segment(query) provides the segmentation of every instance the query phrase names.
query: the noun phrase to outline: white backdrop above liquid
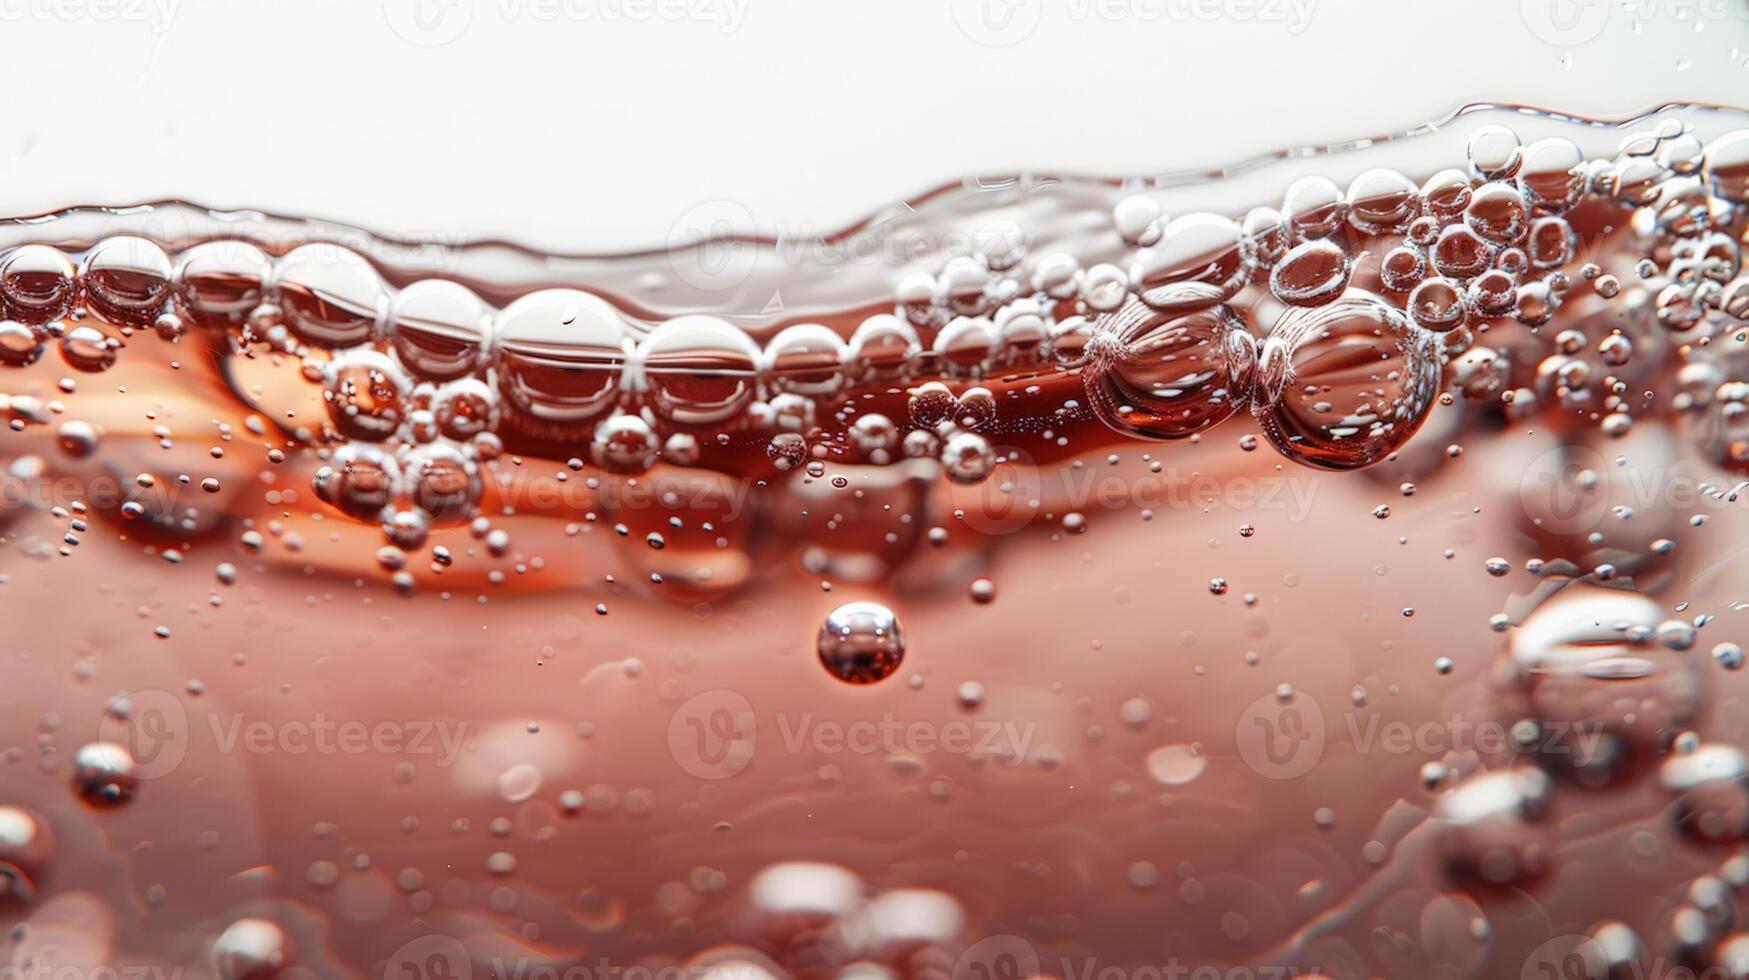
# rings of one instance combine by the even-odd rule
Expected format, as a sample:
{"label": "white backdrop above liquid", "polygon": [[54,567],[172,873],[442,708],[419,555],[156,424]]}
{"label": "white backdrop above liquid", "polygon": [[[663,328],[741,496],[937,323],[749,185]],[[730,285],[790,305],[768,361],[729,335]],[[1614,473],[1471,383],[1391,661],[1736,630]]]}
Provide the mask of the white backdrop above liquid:
{"label": "white backdrop above liquid", "polygon": [[555,250],[593,252],[661,246],[684,215],[704,202],[729,200],[759,228],[797,235],[834,229],[884,204],[965,175],[1044,171],[1121,175],[1220,165],[1271,149],[1402,131],[1472,101],[1515,102],[1612,117],[1671,101],[1749,102],[1749,6],[1736,0],[1437,0],[911,0],[850,5],[803,0],[308,0],[263,4],[216,0],[0,0],[0,68],[12,93],[0,139],[0,212],[23,215],[75,204],[122,204],[166,197],[327,217],[438,240],[503,237]]}

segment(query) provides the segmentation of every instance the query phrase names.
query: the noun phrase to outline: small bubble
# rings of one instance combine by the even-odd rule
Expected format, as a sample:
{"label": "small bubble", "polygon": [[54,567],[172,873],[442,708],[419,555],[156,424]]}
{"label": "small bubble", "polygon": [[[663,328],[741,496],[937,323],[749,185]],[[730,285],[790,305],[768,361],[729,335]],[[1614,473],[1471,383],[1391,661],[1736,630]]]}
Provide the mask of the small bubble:
{"label": "small bubble", "polygon": [[968,591],[972,600],[979,604],[988,604],[996,598],[996,585],[992,580],[986,577],[978,577],[971,582]]}

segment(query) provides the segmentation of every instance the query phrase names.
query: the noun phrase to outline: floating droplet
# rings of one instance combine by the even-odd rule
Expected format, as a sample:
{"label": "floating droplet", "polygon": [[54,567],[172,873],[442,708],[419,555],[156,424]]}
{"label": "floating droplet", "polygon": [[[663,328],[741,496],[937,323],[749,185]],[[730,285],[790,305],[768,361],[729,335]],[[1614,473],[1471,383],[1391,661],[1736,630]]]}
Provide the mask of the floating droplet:
{"label": "floating droplet", "polygon": [[1373,464],[1401,446],[1422,423],[1438,389],[1439,364],[1425,333],[1412,326],[1399,310],[1373,294],[1352,290],[1341,299],[1325,307],[1289,310],[1275,325],[1263,347],[1259,373],[1258,417],[1265,435],[1289,459],[1324,468],[1351,469]]}
{"label": "floating droplet", "polygon": [[78,749],[73,758],[75,788],[92,802],[111,803],[119,802],[132,794],[138,783],[134,759],[125,746],[110,742],[91,742]]}
{"label": "floating droplet", "polygon": [[1241,316],[1225,305],[1177,316],[1167,316],[1134,301],[1121,312],[1102,321],[1083,379],[1090,401],[1102,421],[1119,431],[1156,439],[1180,439],[1206,429],[1234,414],[1246,403],[1256,365],[1256,342]]}
{"label": "floating droplet", "polygon": [[901,626],[890,609],[874,602],[852,602],[838,607],[830,612],[820,630],[817,647],[820,661],[833,676],[850,684],[869,684],[883,680],[897,670],[904,657],[906,646]]}

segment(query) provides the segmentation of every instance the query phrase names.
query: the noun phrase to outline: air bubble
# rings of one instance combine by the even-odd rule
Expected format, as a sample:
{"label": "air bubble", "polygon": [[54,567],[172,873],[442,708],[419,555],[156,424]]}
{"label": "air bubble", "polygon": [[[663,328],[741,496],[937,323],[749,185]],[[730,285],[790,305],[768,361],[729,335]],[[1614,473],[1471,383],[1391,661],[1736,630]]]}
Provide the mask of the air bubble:
{"label": "air bubble", "polygon": [[103,240],[86,256],[82,278],[91,307],[100,315],[114,323],[149,324],[162,312],[169,295],[173,270],[169,258],[161,247],[151,241],[131,236],[118,236]]}
{"label": "air bubble", "polygon": [[481,367],[488,341],[488,314],[481,299],[465,286],[445,280],[420,280],[409,285],[395,296],[389,307],[389,335],[397,355],[413,374],[426,380],[445,381],[469,375]]}
{"label": "air bubble", "polygon": [[576,290],[550,288],[521,297],[499,313],[493,350],[494,374],[511,424],[536,436],[565,438],[588,434],[590,424],[614,408],[629,347],[622,318],[610,304],[596,296]]}
{"label": "air bubble", "polygon": [[1258,416],[1265,435],[1288,458],[1317,467],[1348,469],[1371,465],[1401,446],[1422,423],[1436,393],[1440,369],[1427,335],[1414,327],[1400,311],[1375,295],[1354,289],[1338,301],[1325,307],[1289,310],[1275,325],[1264,344],[1259,370]]}
{"label": "air bubble", "polygon": [[847,683],[860,685],[876,683],[892,675],[903,661],[906,649],[905,637],[897,617],[885,606],[872,602],[853,602],[837,607],[829,613],[821,628],[817,644],[820,661],[831,675]]}
{"label": "air bubble", "polygon": [[356,518],[369,521],[379,520],[395,499],[399,483],[399,465],[393,458],[376,447],[358,444],[348,444],[337,449],[330,463],[319,471],[313,479],[313,488],[320,499]]}
{"label": "air bubble", "polygon": [[1240,315],[1225,305],[1180,316],[1167,316],[1133,301],[1118,315],[1102,320],[1098,327],[1102,338],[1082,376],[1090,401],[1102,421],[1118,431],[1158,439],[1186,438],[1231,416],[1246,404],[1256,364],[1256,342]]}
{"label": "air bubble", "polygon": [[1337,230],[1347,217],[1347,206],[1340,189],[1334,182],[1320,175],[1311,175],[1297,179],[1285,192],[1281,213],[1295,241],[1327,236]]}
{"label": "air bubble", "polygon": [[653,467],[659,454],[659,443],[657,435],[643,418],[634,415],[620,414],[603,421],[595,430],[591,445],[591,454],[595,464],[610,472],[632,475],[644,473]]}
{"label": "air bubble", "polygon": [[404,454],[400,461],[407,493],[414,506],[434,525],[455,524],[467,518],[479,499],[482,489],[476,465],[457,449],[447,444],[437,443],[415,448]]}
{"label": "air bubble", "polygon": [[657,415],[682,425],[703,425],[725,421],[744,410],[753,399],[761,352],[745,332],[720,319],[699,313],[671,319],[657,328],[637,349],[650,405]]}
{"label": "air bubble", "polygon": [[1341,247],[1327,240],[1320,239],[1297,244],[1272,270],[1269,281],[1271,291],[1277,299],[1292,306],[1314,306],[1323,304],[1339,296],[1347,286],[1352,272],[1352,263]]}
{"label": "air bubble", "polygon": [[99,741],[86,744],[75,752],[73,758],[73,779],[75,787],[87,799],[96,803],[117,803],[132,795],[139,783],[135,761],[126,747],[116,743]]}
{"label": "air bubble", "polygon": [[1402,174],[1392,170],[1374,169],[1362,173],[1351,183],[1347,193],[1349,205],[1348,222],[1367,235],[1402,234],[1418,213],[1421,203],[1419,192],[1415,184]]}
{"label": "air bubble", "polygon": [[823,396],[833,394],[844,384],[844,365],[848,352],[847,344],[837,333],[820,324],[799,324],[784,329],[766,345],[762,357],[762,366],[771,378],[773,386],[780,391],[810,396]]}
{"label": "air bubble", "polygon": [[299,339],[314,346],[332,348],[352,347],[370,340],[386,307],[386,291],[375,269],[358,254],[330,243],[313,243],[300,246],[281,258],[275,271],[272,295],[283,312],[287,326]]}
{"label": "air bubble", "polygon": [[175,275],[175,288],[180,306],[195,323],[207,326],[240,324],[249,313],[262,303],[265,296],[265,284],[272,275],[272,262],[262,250],[249,243],[234,241],[216,241],[196,245],[180,256]]}
{"label": "air bubble", "polygon": [[0,260],[0,300],[9,319],[36,325],[44,324],[64,317],[70,312],[78,292],[76,273],[72,262],[57,249],[45,245],[31,244],[14,249]]}
{"label": "air bubble", "polygon": [[1171,221],[1163,231],[1159,243],[1138,253],[1131,267],[1129,282],[1141,301],[1164,313],[1185,313],[1223,303],[1238,293],[1251,272],[1241,247],[1243,238],[1239,225],[1226,217],[1198,212]]}
{"label": "air bubble", "polygon": [[988,477],[994,468],[996,460],[995,452],[981,435],[969,432],[957,432],[947,438],[942,446],[940,461],[948,478],[957,484],[978,484]]}
{"label": "air bubble", "polygon": [[372,349],[359,349],[339,354],[323,368],[324,399],[336,428],[350,437],[381,442],[392,435],[404,420],[412,387],[401,368],[387,355]]}

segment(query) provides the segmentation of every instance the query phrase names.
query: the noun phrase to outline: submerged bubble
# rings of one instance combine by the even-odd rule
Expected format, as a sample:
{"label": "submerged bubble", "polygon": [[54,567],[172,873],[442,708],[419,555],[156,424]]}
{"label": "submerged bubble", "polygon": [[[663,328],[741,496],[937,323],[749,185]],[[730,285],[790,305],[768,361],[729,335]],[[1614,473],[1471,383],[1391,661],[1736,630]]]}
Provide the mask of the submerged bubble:
{"label": "submerged bubble", "polygon": [[1336,231],[1347,217],[1348,206],[1339,187],[1328,178],[1320,175],[1309,175],[1296,180],[1285,192],[1281,211],[1288,228],[1296,241],[1327,236]]}
{"label": "submerged bubble", "polygon": [[472,373],[480,367],[488,342],[488,316],[483,302],[468,288],[447,280],[420,280],[399,291],[390,305],[388,317],[390,339],[403,364],[418,377],[438,381],[456,379]]}
{"label": "submerged bubble", "polygon": [[1406,230],[1421,208],[1420,193],[1415,184],[1396,170],[1374,169],[1362,173],[1351,183],[1346,196],[1349,202],[1348,222],[1367,235],[1399,234]]}
{"label": "submerged bubble", "polygon": [[614,307],[593,294],[567,289],[548,289],[525,295],[504,308],[496,319],[496,335],[492,350],[493,373],[511,424],[536,436],[571,437],[588,433],[591,424],[614,408],[629,347],[622,317]]}
{"label": "submerged bubble", "polygon": [[961,431],[953,434],[943,442],[940,459],[945,472],[953,482],[963,484],[976,484],[987,478],[995,466],[996,453],[983,437],[975,433]]}
{"label": "submerged bubble", "polygon": [[1441,819],[1441,849],[1449,868],[1459,875],[1498,885],[1511,884],[1541,873],[1549,865],[1548,829],[1542,825],[1552,787],[1549,777],[1539,769],[1528,768],[1478,774],[1446,792],[1438,803],[1437,814]]}
{"label": "submerged bubble", "polygon": [[79,290],[73,263],[59,250],[46,245],[30,244],[11,250],[0,261],[0,302],[8,319],[33,324],[43,324],[66,316],[71,310]]}
{"label": "submerged bubble", "polygon": [[375,269],[359,254],[330,243],[313,243],[299,246],[280,259],[275,269],[272,293],[285,316],[285,324],[300,340],[318,347],[352,347],[370,340],[386,307],[387,292]]}
{"label": "submerged bubble", "polygon": [[86,744],[77,750],[73,757],[73,778],[75,786],[82,795],[93,802],[112,803],[119,802],[132,794],[138,785],[135,760],[127,748],[117,743],[100,741]]}
{"label": "submerged bubble", "polygon": [[597,465],[610,472],[625,474],[641,474],[654,466],[659,454],[660,445],[657,434],[641,416],[622,414],[605,420],[595,429],[591,445],[591,457]]}
{"label": "submerged bubble", "polygon": [[1248,399],[1256,362],[1255,340],[1241,316],[1225,305],[1177,316],[1166,315],[1134,301],[1117,314],[1100,320],[1093,355],[1082,376],[1090,401],[1102,421],[1118,431],[1158,439],[1183,438],[1206,429],[1236,413]]}
{"label": "submerged bubble", "polygon": [[387,439],[404,421],[412,386],[400,366],[385,354],[371,349],[360,349],[339,354],[323,368],[324,399],[336,428],[354,438],[376,441]]}
{"label": "submerged bubble", "polygon": [[778,390],[810,396],[831,395],[844,385],[844,370],[849,348],[836,332],[820,324],[799,324],[783,330],[766,345],[762,355],[762,367]]}
{"label": "submerged bubble", "polygon": [[1207,760],[1193,746],[1173,744],[1157,748],[1150,752],[1146,759],[1146,766],[1149,773],[1155,780],[1165,785],[1176,786],[1187,784],[1197,779],[1207,769]]}
{"label": "submerged bubble", "polygon": [[98,314],[114,322],[144,324],[152,322],[163,310],[169,295],[173,269],[168,255],[156,243],[132,236],[118,236],[103,240],[86,255],[82,275],[88,301]]}
{"label": "submerged bubble", "polygon": [[401,459],[401,468],[406,491],[413,504],[430,523],[439,525],[458,522],[466,518],[480,498],[481,484],[476,465],[457,449],[447,444],[436,443],[418,447],[405,453]]}
{"label": "submerged bubble", "polygon": [[375,446],[350,443],[336,450],[330,464],[319,470],[313,480],[313,488],[320,499],[356,518],[369,521],[378,520],[393,503],[399,487],[400,469],[394,458]]}
{"label": "submerged bubble", "polygon": [[31,810],[16,805],[0,805],[0,907],[5,907],[9,898],[31,902],[37,895],[36,880],[49,870],[55,856],[54,838],[48,824]]}
{"label": "submerged bubble", "polygon": [[718,318],[695,314],[676,318],[663,323],[637,348],[651,407],[659,416],[682,424],[697,425],[721,422],[741,412],[753,399],[761,352],[745,332]]}
{"label": "submerged bubble", "polygon": [[35,363],[43,354],[48,334],[38,326],[18,321],[6,320],[0,322],[0,361],[12,367],[23,367]]}
{"label": "submerged bubble", "polygon": [[1465,225],[1479,237],[1496,245],[1511,245],[1519,242],[1528,231],[1529,209],[1523,193],[1518,189],[1506,184],[1486,184],[1476,190],[1464,214]]}
{"label": "submerged bubble", "polygon": [[1272,270],[1269,281],[1271,290],[1278,300],[1293,306],[1316,306],[1336,298],[1347,287],[1352,271],[1352,263],[1341,247],[1327,240],[1320,239],[1301,243],[1294,247]]}
{"label": "submerged bubble", "polygon": [[1716,139],[1706,146],[1703,171],[1715,194],[1726,200],[1740,204],[1749,202],[1749,130],[1735,130]]}
{"label": "submerged bubble", "polygon": [[1467,225],[1452,225],[1442,231],[1431,249],[1431,262],[1434,269],[1441,275],[1461,280],[1477,276],[1486,270],[1494,259],[1495,249]]}
{"label": "submerged bubble", "polygon": [[1518,172],[1522,159],[1522,145],[1516,133],[1502,125],[1490,124],[1477,127],[1469,138],[1467,149],[1468,162],[1473,174],[1484,181],[1508,180]]}
{"label": "submerged bubble", "polygon": [[266,284],[272,275],[272,262],[260,248],[246,242],[217,241],[199,244],[182,253],[178,261],[175,277],[175,288],[180,307],[195,323],[207,326],[238,324],[264,300]]}
{"label": "submerged bubble", "polygon": [[1456,283],[1440,277],[1423,280],[1414,288],[1407,300],[1406,308],[1411,320],[1420,328],[1436,333],[1442,333],[1456,329],[1463,325],[1467,311],[1463,295]]}
{"label": "submerged bubble", "polygon": [[290,942],[281,927],[270,919],[244,918],[230,923],[213,943],[213,961],[221,980],[263,980],[276,974],[290,962]]}
{"label": "submerged bubble", "polygon": [[1381,260],[1379,273],[1381,284],[1387,291],[1400,292],[1411,290],[1428,272],[1428,260],[1420,249],[1404,246],[1398,246],[1387,252]]}
{"label": "submerged bubble", "polygon": [[1375,463],[1402,445],[1422,423],[1437,391],[1440,367],[1427,334],[1415,327],[1399,310],[1375,295],[1353,289],[1341,299],[1325,307],[1289,310],[1272,328],[1260,357],[1256,411],[1264,434],[1283,455],[1311,466],[1349,470]]}
{"label": "submerged bubble", "polygon": [[496,428],[498,421],[498,393],[480,379],[464,378],[448,383],[436,391],[432,398],[432,413],[441,434],[449,438],[464,442]]}
{"label": "submerged bubble", "polygon": [[853,602],[837,607],[829,613],[820,630],[817,647],[820,661],[834,677],[851,684],[870,684],[883,680],[897,670],[904,657],[906,646],[902,628],[890,609],[875,602]]}
{"label": "submerged bubble", "polygon": [[93,372],[105,371],[114,365],[117,354],[115,344],[103,332],[92,326],[83,324],[67,328],[60,338],[59,345],[63,360],[70,366],[80,371]]}
{"label": "submerged bubble", "polygon": [[806,441],[798,433],[785,432],[774,435],[767,445],[766,454],[776,469],[786,472],[801,466],[807,455]]}
{"label": "submerged bubble", "polygon": [[1527,204],[1543,214],[1563,215],[1578,203],[1585,189],[1584,156],[1577,144],[1565,137],[1548,137],[1534,142],[1524,149],[1517,182]]}
{"label": "submerged bubble", "polygon": [[1129,283],[1141,301],[1164,313],[1184,313],[1222,303],[1236,295],[1248,277],[1250,268],[1242,248],[1243,235],[1238,224],[1218,214],[1194,213],[1174,220],[1166,226],[1157,244],[1138,253],[1130,271]]}

